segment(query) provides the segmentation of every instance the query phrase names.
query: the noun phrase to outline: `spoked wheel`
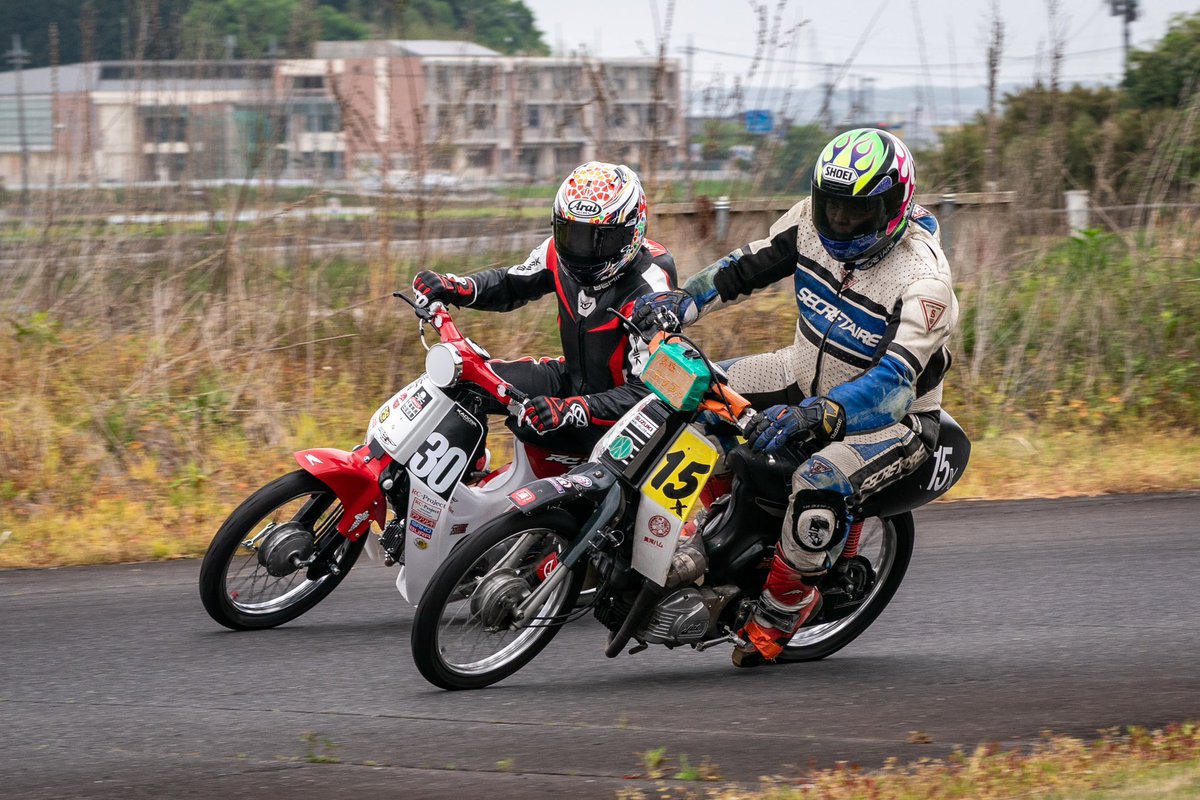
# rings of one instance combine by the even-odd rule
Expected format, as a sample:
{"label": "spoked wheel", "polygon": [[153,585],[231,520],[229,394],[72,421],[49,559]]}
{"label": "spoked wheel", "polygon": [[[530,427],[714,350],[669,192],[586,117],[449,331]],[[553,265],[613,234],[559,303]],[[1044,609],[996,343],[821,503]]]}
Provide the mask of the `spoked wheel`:
{"label": "spoked wheel", "polygon": [[552,640],[576,602],[586,570],[582,563],[549,593],[534,619],[524,626],[515,625],[512,610],[548,577],[547,567],[563,556],[579,529],[578,523],[564,511],[552,510],[528,516],[516,514],[503,516],[478,531],[451,554],[436,571],[419,603],[412,632],[412,652],[418,669],[425,678],[438,687],[451,690],[481,688],[508,677],[533,659]]}
{"label": "spoked wheel", "polygon": [[907,513],[887,518],[872,517],[865,520],[858,551],[857,578],[867,574],[867,566],[874,574],[874,583],[861,603],[846,615],[828,622],[819,622],[825,617],[818,617],[818,624],[806,625],[795,634],[778,658],[779,661],[793,662],[819,660],[836,652],[854,640],[870,626],[892,599],[906,572],[913,550],[914,526],[911,514]]}
{"label": "spoked wheel", "polygon": [[246,499],[221,526],[204,556],[199,585],[203,606],[214,620],[234,630],[271,628],[301,616],[332,592],[354,564],[366,543],[366,535],[354,542],[344,538],[334,556],[337,571],[309,581],[304,563],[331,537],[343,538],[336,528],[344,511],[335,494],[319,479],[300,469],[271,482]]}

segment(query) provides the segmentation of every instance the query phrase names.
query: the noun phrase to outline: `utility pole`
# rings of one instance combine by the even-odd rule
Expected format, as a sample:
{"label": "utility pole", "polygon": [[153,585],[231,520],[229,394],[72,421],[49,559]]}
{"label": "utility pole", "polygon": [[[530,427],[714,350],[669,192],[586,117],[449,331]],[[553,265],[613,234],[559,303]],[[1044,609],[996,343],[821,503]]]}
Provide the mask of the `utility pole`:
{"label": "utility pole", "polygon": [[685,148],[686,178],[689,198],[692,194],[692,169],[693,165],[691,140],[690,139],[688,122],[693,101],[694,54],[695,52],[693,35],[689,34],[686,51],[687,55],[687,79],[684,102],[683,115],[683,139]]}
{"label": "utility pole", "polygon": [[832,75],[834,64],[825,64],[825,80],[822,86],[823,90],[823,97],[818,116],[822,128],[826,131],[832,130],[833,125],[832,116],[832,98],[834,86]]}
{"label": "utility pole", "polygon": [[21,199],[24,216],[28,217],[30,210],[29,179],[29,156],[26,136],[22,76],[22,67],[29,62],[29,53],[22,49],[19,34],[14,34],[12,38],[13,44],[12,48],[5,56],[14,69],[14,77],[17,102],[18,126],[22,186],[21,191]]}
{"label": "utility pole", "polygon": [[1139,18],[1138,4],[1140,0],[1109,0],[1111,15],[1123,18],[1123,32],[1124,70],[1128,72],[1129,62],[1130,40],[1130,24]]}

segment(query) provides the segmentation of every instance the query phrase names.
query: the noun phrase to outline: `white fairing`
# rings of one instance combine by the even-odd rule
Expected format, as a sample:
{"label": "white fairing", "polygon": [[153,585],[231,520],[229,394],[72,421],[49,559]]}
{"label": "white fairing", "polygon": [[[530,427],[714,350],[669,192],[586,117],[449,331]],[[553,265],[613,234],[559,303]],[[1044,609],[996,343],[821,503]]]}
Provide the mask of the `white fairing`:
{"label": "white fairing", "polygon": [[668,512],[660,503],[642,494],[635,523],[632,565],[635,570],[660,586],[665,585],[674,553],[685,521]]}
{"label": "white fairing", "polygon": [[430,381],[426,375],[422,375],[383,404],[372,417],[367,432],[367,439],[374,437],[391,457],[402,464],[406,462],[456,403]]}
{"label": "white fairing", "polygon": [[416,605],[436,569],[460,541],[511,507],[508,495],[536,478],[523,447],[516,443],[513,462],[505,471],[481,487],[458,485],[447,503],[421,479],[411,475],[409,521],[405,545],[405,564],[399,571],[395,585],[407,601]]}

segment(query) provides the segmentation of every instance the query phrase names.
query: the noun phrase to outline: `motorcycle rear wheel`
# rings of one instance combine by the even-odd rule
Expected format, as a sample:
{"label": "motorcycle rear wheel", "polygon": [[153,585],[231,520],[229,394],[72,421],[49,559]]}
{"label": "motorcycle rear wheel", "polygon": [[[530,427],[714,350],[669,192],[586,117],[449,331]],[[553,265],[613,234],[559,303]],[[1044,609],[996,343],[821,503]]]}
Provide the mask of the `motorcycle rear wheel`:
{"label": "motorcycle rear wheel", "polygon": [[897,516],[885,518],[869,518],[864,521],[864,533],[859,545],[859,554],[867,558],[876,573],[876,582],[861,605],[845,617],[828,623],[805,626],[794,635],[776,661],[783,662],[799,662],[819,660],[828,657],[852,642],[870,626],[890,602],[903,579],[912,556],[915,528],[911,513],[906,512]]}
{"label": "motorcycle rear wheel", "polygon": [[[534,621],[526,627],[513,629],[506,618],[512,606],[540,584],[539,568],[553,551],[560,559],[579,530],[578,522],[563,510],[550,510],[527,516],[514,513],[500,517],[477,531],[442,563],[427,586],[416,611],[411,637],[412,654],[419,672],[433,685],[449,690],[484,688],[515,673],[541,652],[559,630],[564,617],[574,608],[587,568],[582,563],[549,595]],[[499,568],[501,561],[523,540],[528,548],[511,569]]]}
{"label": "motorcycle rear wheel", "polygon": [[317,548],[329,537],[343,538],[336,528],[344,510],[332,490],[316,477],[303,470],[295,470],[267,484],[248,497],[222,524],[204,556],[199,579],[199,590],[205,610],[217,622],[233,630],[247,630],[271,628],[295,619],[314,607],[339,585],[363,551],[367,535],[354,542],[346,538],[336,551],[334,562],[338,568],[338,574],[329,573],[310,581],[303,567],[281,576],[272,576],[258,556],[272,531],[289,524],[298,534],[311,533],[313,547]]}

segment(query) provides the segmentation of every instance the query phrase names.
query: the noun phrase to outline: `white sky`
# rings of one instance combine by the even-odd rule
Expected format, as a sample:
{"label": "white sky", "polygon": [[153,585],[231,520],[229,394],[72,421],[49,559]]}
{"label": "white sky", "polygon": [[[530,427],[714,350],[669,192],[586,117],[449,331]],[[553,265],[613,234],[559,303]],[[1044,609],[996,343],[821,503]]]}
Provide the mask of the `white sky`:
{"label": "white sky", "polygon": [[[833,0],[829,3],[800,0],[676,0],[666,55],[678,57],[687,69],[685,49],[690,39],[695,48],[693,88],[721,82],[727,87],[739,75],[746,86],[815,86],[823,81],[825,68],[804,62],[836,63],[835,76],[867,31],[864,44],[839,87],[865,76],[875,77],[877,89],[920,84],[967,87],[985,84],[986,24],[990,6],[989,0]],[[557,53],[583,49],[603,57],[652,55],[664,25],[669,0],[525,0],[551,48]],[[1110,15],[1110,0],[1059,0],[1060,23],[1067,31],[1063,74],[1066,85],[1076,81],[1115,83],[1122,73],[1122,21]],[[1048,74],[1044,53],[1050,32],[1045,0],[1001,0],[998,6],[1007,27],[999,83],[1031,83],[1035,74]],[[1132,46],[1149,45],[1165,33],[1172,14],[1200,12],[1200,0],[1140,0],[1140,18],[1131,27]],[[799,20],[810,20],[786,44],[769,49],[776,59],[768,76],[765,62],[750,76],[758,27],[752,7],[766,7],[772,29],[794,27]],[[926,56],[923,60],[916,22],[919,18]],[[783,5],[782,26],[774,25],[779,5]]]}

